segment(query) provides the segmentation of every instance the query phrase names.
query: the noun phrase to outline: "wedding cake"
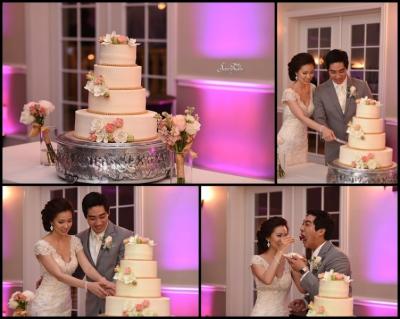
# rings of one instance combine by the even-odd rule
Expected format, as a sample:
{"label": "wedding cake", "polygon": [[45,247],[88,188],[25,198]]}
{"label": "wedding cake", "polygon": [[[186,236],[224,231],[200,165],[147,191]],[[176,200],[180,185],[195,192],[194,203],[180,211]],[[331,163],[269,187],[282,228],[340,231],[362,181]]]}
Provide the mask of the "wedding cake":
{"label": "wedding cake", "polygon": [[153,260],[153,251],[154,241],[136,235],[125,240],[125,251],[124,258],[116,268],[114,278],[116,281],[116,295],[107,297],[106,298],[105,316],[170,316],[170,307],[169,298],[161,296],[161,279],[157,277],[157,261]]}
{"label": "wedding cake", "polygon": [[382,105],[377,101],[365,97],[357,101],[356,114],[348,126],[348,144],[340,146],[339,163],[355,168],[362,169],[372,169],[388,167],[392,166],[393,149],[389,147],[386,147],[385,140],[386,135],[384,131],[384,121],[381,116],[381,111]]}
{"label": "wedding cake", "polygon": [[353,316],[353,298],[349,296],[349,285],[352,280],[347,276],[335,272],[332,269],[330,272],[326,272],[317,276],[320,278],[319,285],[319,292],[317,296],[314,296],[314,301],[309,303],[309,310],[306,316]]}
{"label": "wedding cake", "polygon": [[146,110],[146,90],[141,87],[141,66],[136,65],[136,40],[122,35],[118,35],[114,32],[99,39],[100,44],[97,61],[94,67],[94,72],[89,72],[87,76],[88,81],[85,87],[89,92],[88,103],[88,109],[77,110],[75,116],[75,126],[74,137],[95,142],[117,142],[121,143],[128,142],[146,141],[157,138],[157,121],[154,117],[157,113]]}

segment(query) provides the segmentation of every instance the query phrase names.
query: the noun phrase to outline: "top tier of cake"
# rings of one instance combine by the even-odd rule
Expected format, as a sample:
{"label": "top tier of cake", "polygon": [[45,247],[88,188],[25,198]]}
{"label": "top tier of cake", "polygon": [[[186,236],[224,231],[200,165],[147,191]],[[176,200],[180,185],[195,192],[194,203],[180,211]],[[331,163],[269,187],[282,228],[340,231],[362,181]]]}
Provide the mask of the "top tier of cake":
{"label": "top tier of cake", "polygon": [[349,276],[346,276],[342,274],[337,273],[332,270],[330,272],[326,272],[317,276],[320,278],[319,287],[319,291],[318,296],[322,297],[339,298],[347,298],[349,295],[349,284],[351,280]]}
{"label": "top tier of cake", "polygon": [[139,260],[153,260],[153,253],[154,241],[147,238],[136,235],[124,240],[125,250],[124,259]]}
{"label": "top tier of cake", "polygon": [[379,101],[374,100],[367,97],[366,97],[359,99],[357,102],[356,113],[356,117],[360,118],[371,119],[377,119],[381,118],[381,112],[382,106]]}
{"label": "top tier of cake", "polygon": [[100,46],[99,56],[97,60],[98,64],[102,65],[115,66],[136,66],[136,45],[120,44],[106,44],[102,43]]}

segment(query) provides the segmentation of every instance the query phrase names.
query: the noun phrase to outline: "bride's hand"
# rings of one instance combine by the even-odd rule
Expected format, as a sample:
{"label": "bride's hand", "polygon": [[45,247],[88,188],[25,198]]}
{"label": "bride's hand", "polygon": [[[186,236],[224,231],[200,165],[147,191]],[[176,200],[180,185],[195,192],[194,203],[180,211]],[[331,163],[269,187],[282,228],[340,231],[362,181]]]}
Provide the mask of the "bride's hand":
{"label": "bride's hand", "polygon": [[105,281],[100,281],[100,285],[108,292],[108,295],[115,295],[116,286],[115,283],[104,280]]}
{"label": "bride's hand", "polygon": [[278,250],[282,252],[283,253],[289,246],[289,245],[293,244],[295,240],[294,239],[292,236],[288,236],[281,238],[281,239],[278,243]]}
{"label": "bride's hand", "polygon": [[334,132],[330,129],[324,126],[323,127],[321,131],[322,135],[322,136],[325,141],[332,141],[336,138]]}
{"label": "bride's hand", "polygon": [[102,298],[104,299],[108,294],[106,290],[101,287],[101,283],[99,282],[88,282],[87,285],[87,289],[94,294],[100,298]]}

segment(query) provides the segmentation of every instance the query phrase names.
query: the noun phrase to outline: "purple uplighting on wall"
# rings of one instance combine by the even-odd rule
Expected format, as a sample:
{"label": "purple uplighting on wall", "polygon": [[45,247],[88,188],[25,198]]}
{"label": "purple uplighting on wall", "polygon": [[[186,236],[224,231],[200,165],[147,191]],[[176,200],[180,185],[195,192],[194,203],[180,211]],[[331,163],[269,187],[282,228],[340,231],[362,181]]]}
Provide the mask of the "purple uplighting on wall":
{"label": "purple uplighting on wall", "polygon": [[178,87],[178,102],[177,111],[182,114],[187,105],[196,105],[196,111],[199,115],[202,126],[196,138],[192,148],[200,155],[194,161],[194,166],[201,168],[242,176],[265,179],[274,179],[274,138],[275,134],[274,121],[274,92],[272,86],[253,84],[238,84],[237,82],[192,80],[188,83],[182,82]]}
{"label": "purple uplighting on wall", "polygon": [[[274,39],[274,3],[202,3],[195,6],[199,21],[202,21],[202,27],[197,29],[197,37],[198,51],[207,57],[220,58],[255,58],[273,54],[274,41],[261,41],[260,39]],[[265,18],[267,14],[270,18]]]}
{"label": "purple uplighting on wall", "polygon": [[162,287],[162,295],[165,297],[170,297],[171,316],[198,316],[199,296],[199,292],[197,288],[192,288],[170,287]]}

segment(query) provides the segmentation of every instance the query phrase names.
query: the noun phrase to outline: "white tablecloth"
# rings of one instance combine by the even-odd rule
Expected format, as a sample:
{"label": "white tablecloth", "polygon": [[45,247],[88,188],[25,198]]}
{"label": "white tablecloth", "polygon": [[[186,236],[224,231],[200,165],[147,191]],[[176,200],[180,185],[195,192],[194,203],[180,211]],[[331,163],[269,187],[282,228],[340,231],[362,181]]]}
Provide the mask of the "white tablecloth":
{"label": "white tablecloth", "polygon": [[[32,142],[3,148],[3,183],[24,183],[47,184],[57,184],[66,183],[63,179],[59,178],[54,167],[43,166],[39,164],[40,162],[39,142]],[[274,182],[271,180],[264,180],[232,175],[200,169],[192,168],[192,179],[191,183],[199,184],[224,183],[253,184],[270,183]],[[170,183],[170,179],[165,179],[157,183]],[[189,174],[187,166],[186,168],[186,177]]]}
{"label": "white tablecloth", "polygon": [[282,178],[278,178],[277,183],[304,183],[308,184],[317,183],[327,183],[327,177],[328,167],[323,165],[310,162],[302,164],[287,167],[285,171],[285,176]]}

